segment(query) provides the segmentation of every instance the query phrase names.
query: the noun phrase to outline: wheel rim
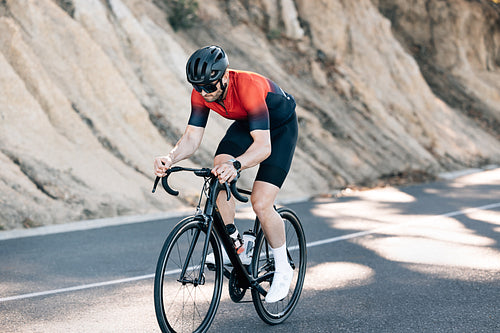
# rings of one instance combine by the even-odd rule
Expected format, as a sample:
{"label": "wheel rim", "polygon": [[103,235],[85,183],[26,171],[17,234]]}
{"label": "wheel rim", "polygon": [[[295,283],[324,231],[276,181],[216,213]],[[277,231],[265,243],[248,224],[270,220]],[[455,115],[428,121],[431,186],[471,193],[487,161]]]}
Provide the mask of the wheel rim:
{"label": "wheel rim", "polygon": [[[191,223],[178,231],[170,243],[161,265],[161,270],[155,290],[158,286],[157,294],[161,297],[158,306],[162,315],[168,330],[172,332],[187,332],[202,331],[209,326],[212,321],[219,303],[221,288],[222,276],[220,264],[215,266],[215,270],[210,270],[205,267],[202,279],[198,281],[200,266],[201,254],[206,234],[200,228],[199,223]],[[198,233],[199,237],[193,252],[183,280],[179,279],[188,252],[189,246]],[[208,253],[213,252],[216,242],[212,241],[209,245]]]}
{"label": "wheel rim", "polygon": [[[294,309],[301,294],[306,266],[305,239],[301,238],[297,228],[297,222],[293,221],[293,216],[283,213],[282,214],[285,223],[286,239],[287,248],[294,265],[294,273],[289,293],[284,299],[275,303],[266,303],[263,295],[259,294],[256,290],[252,290],[252,294],[254,298],[254,303],[259,316],[266,322],[270,324],[275,324],[280,323],[286,319]],[[274,260],[268,257],[271,253],[270,247],[263,238],[259,245],[259,259],[253,264],[254,277],[261,277],[270,272],[274,271]],[[268,291],[272,281],[271,277],[259,284],[264,290]]]}

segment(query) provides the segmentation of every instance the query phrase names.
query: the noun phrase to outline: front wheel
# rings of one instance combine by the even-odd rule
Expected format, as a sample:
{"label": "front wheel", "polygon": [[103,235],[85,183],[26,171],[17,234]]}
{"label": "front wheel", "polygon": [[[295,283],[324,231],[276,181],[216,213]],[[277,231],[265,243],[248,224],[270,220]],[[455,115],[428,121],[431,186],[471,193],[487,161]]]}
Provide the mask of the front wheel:
{"label": "front wheel", "polygon": [[[285,226],[288,260],[294,271],[292,282],[288,295],[282,300],[275,303],[265,303],[265,297],[252,287],[252,297],[255,308],[260,318],[268,324],[273,325],[279,324],[286,320],[293,311],[300,297],[305,277],[307,256],[305,235],[301,224],[296,214],[291,210],[287,208],[281,208],[277,210],[284,222]],[[259,280],[259,285],[266,291],[268,291],[272,282],[274,271],[274,259],[272,256],[271,248],[267,242],[261,229],[256,239],[255,248],[251,266],[253,277]]]}
{"label": "front wheel", "polygon": [[223,272],[222,261],[219,243],[213,232],[210,239],[207,253],[214,252],[215,264],[203,268],[203,272],[200,276],[202,254],[207,232],[203,222],[195,217],[188,217],[176,225],[165,242],[158,260],[155,277],[154,294],[156,317],[162,332],[206,332],[213,320],[218,307],[221,295]]}

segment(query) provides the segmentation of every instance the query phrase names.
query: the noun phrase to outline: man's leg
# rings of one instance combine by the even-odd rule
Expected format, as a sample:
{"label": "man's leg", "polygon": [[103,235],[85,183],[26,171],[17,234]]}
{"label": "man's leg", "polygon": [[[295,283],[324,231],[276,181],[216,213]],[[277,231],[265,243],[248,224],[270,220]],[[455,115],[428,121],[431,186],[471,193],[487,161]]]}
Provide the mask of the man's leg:
{"label": "man's leg", "polygon": [[252,192],[251,200],[253,209],[260,221],[265,235],[272,248],[278,248],[285,244],[285,235],[284,224],[280,216],[274,208],[274,203],[279,190],[278,186],[262,181],[255,181]]}
{"label": "man's leg", "polygon": [[279,188],[272,184],[260,181],[255,181],[252,193],[252,206],[261,223],[265,235],[271,247],[273,253],[275,265],[275,271],[272,284],[266,296],[266,302],[271,303],[279,301],[287,296],[293,277],[293,271],[288,261],[286,246],[286,236],[284,227],[284,223],[281,217],[274,208],[274,204]]}

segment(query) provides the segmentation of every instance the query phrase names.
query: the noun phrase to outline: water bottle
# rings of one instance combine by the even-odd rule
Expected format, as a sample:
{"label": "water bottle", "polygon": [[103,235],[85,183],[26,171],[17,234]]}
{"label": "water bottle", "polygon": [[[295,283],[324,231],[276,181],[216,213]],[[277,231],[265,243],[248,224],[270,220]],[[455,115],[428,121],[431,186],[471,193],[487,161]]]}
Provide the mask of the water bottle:
{"label": "water bottle", "polygon": [[255,244],[255,240],[256,238],[254,233],[250,230],[251,231],[245,231],[243,235],[243,241],[245,249],[245,253],[248,258],[251,258],[253,253],[253,249]]}
{"label": "water bottle", "polygon": [[230,224],[226,225],[226,230],[229,235],[233,241],[233,244],[237,254],[241,254],[244,250],[243,243],[244,245],[243,240],[236,227],[234,224]]}

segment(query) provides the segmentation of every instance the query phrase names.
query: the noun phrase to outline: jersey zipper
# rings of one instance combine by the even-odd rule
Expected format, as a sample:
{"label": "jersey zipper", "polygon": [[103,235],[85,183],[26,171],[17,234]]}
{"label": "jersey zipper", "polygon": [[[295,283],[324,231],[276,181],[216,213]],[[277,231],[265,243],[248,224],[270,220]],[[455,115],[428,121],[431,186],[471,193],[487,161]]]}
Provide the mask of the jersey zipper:
{"label": "jersey zipper", "polygon": [[217,102],[218,104],[222,106],[225,111],[226,115],[229,116],[229,114],[223,102]]}

